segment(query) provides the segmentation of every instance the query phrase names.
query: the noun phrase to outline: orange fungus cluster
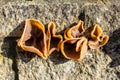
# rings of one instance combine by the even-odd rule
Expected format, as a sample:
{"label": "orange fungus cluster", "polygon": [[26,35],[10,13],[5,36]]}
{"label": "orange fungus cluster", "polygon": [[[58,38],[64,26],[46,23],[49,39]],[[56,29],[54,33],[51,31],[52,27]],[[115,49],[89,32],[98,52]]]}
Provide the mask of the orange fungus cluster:
{"label": "orange fungus cluster", "polygon": [[103,46],[108,42],[109,38],[109,36],[101,34],[103,33],[103,32],[99,25],[95,25],[91,31],[90,32],[89,38],[87,38],[85,34],[86,30],[85,30],[83,25],[83,21],[79,21],[78,24],[70,28],[67,28],[64,32],[64,41],[63,38],[61,35],[56,35],[56,24],[55,26],[54,22],[50,22],[47,27],[47,30],[45,30],[45,26],[39,21],[34,19],[26,19],[25,24],[24,30],[23,33],[21,37],[18,41],[18,46],[22,48],[23,50],[31,52],[36,54],[40,56],[45,59],[47,59],[47,58],[52,52],[56,50],[57,51],[61,51],[61,52],[65,58],[74,60],[78,60],[78,61],[82,60],[85,56],[89,48],[90,49],[97,49]]}

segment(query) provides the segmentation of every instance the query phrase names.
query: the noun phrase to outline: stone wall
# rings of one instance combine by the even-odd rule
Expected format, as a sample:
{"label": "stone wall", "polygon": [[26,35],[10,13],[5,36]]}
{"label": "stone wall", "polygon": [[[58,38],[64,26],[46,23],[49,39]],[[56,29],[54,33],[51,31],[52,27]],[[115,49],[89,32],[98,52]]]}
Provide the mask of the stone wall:
{"label": "stone wall", "polygon": [[[119,0],[103,1],[99,0],[94,2],[86,1],[80,1],[77,3],[68,2],[62,3],[56,3],[58,2],[52,3],[46,2],[38,3],[38,1],[20,2],[9,2],[5,4],[3,4],[0,8],[0,62],[0,79],[3,80],[57,80],[119,80],[120,78],[120,4]],[[16,40],[21,36],[23,30],[25,18],[26,19],[28,18],[32,18],[40,20],[44,25],[48,24],[50,21],[54,21],[57,26],[57,33],[63,34],[63,32],[66,28],[71,26],[73,23],[77,23],[79,20],[83,20],[85,28],[93,27],[95,24],[99,24],[103,30],[104,34],[106,34],[110,36],[110,37],[109,41],[107,45],[99,49],[95,50],[89,50],[85,58],[81,61],[80,62],[76,61],[68,60],[63,57],[61,53],[55,52],[51,54],[47,60],[45,60],[35,54],[23,51],[19,48],[18,48],[16,44]]]}

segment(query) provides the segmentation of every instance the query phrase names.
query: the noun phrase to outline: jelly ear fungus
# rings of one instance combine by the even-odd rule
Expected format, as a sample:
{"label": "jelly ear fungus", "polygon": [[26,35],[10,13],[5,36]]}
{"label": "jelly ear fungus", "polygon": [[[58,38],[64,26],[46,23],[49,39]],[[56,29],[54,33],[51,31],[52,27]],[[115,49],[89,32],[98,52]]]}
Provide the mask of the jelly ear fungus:
{"label": "jelly ear fungus", "polygon": [[60,50],[61,48],[61,52],[65,57],[65,58],[74,60],[78,60],[79,61],[83,59],[84,58],[88,48],[87,45],[87,41],[86,37],[83,36],[83,35],[85,31],[84,27],[83,26],[83,22],[82,21],[78,21],[80,22],[76,25],[72,27],[65,30],[64,35],[65,40],[61,43]]}
{"label": "jelly ear fungus", "polygon": [[55,28],[56,28],[55,24],[52,22],[49,23],[47,33],[45,33],[45,28],[43,24],[37,20],[33,19],[26,19],[25,24],[24,30],[22,35],[20,39],[18,41],[18,46],[22,48],[23,50],[27,51],[32,52],[40,56],[45,59],[47,59],[47,58],[52,52],[56,50],[59,51],[58,47],[60,43],[62,40],[62,36],[60,35],[55,35],[56,31],[55,33]]}
{"label": "jelly ear fungus", "polygon": [[54,51],[56,50],[59,51],[59,46],[62,41],[62,36],[60,35],[56,35],[56,25],[52,22],[51,21],[48,25],[47,38],[47,43],[48,55],[49,55]]}
{"label": "jelly ear fungus", "polygon": [[91,37],[88,43],[88,46],[92,49],[97,49],[103,46],[108,42],[109,38],[110,37],[106,35],[102,35],[103,32],[99,25],[95,25],[92,31],[91,32],[90,38]]}
{"label": "jelly ear fungus", "polygon": [[[88,49],[97,49],[103,46],[108,42],[109,38],[109,36],[101,34],[103,33],[103,32],[99,25],[95,25],[93,29],[91,30],[90,35],[88,35],[89,33],[86,34],[87,30],[84,29],[83,25],[83,21],[79,21],[78,24],[72,27],[65,30],[64,35],[65,40],[61,43],[60,50],[61,48],[61,53],[63,54],[65,58],[74,60],[78,60],[78,61],[82,60],[85,56],[87,52]],[[89,45],[89,48],[88,47]]]}
{"label": "jelly ear fungus", "polygon": [[40,56],[44,58],[45,60],[47,58],[47,54],[46,43],[46,38],[44,26],[42,23],[37,20],[31,19],[26,19],[25,24],[24,30],[22,35],[20,39],[18,41],[18,46],[22,48],[23,50],[35,53]]}
{"label": "jelly ear fungus", "polygon": [[47,59],[47,58],[52,52],[56,50],[57,51],[61,51],[65,58],[74,60],[78,60],[78,61],[82,60],[85,56],[87,52],[87,50],[91,48],[92,49],[97,49],[103,46],[108,42],[109,38],[109,36],[105,35],[103,35],[103,32],[99,25],[95,25],[91,31],[89,37],[87,37],[86,32],[88,32],[84,29],[83,25],[83,21],[79,21],[78,24],[72,27],[65,30],[64,35],[64,40],[65,38],[64,42],[63,39],[61,35],[56,35],[56,24],[55,26],[54,22],[50,22],[48,25],[47,31],[45,33],[45,28],[43,24],[37,20],[33,19],[26,19],[25,24],[24,30],[22,35],[20,39],[18,41],[18,46],[22,48],[23,50],[27,51],[32,52],[40,56],[45,59]]}

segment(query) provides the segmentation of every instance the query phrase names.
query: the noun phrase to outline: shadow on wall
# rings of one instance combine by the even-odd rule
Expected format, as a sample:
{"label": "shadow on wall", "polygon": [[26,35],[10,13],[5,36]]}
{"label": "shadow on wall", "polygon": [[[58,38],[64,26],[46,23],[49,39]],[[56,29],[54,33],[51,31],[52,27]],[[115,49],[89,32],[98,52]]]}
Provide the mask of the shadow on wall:
{"label": "shadow on wall", "polygon": [[[22,61],[26,62],[30,61],[31,58],[35,56],[32,54],[27,54],[26,56],[26,53],[24,57],[24,52],[20,50],[17,46],[17,42],[15,41],[21,36],[18,36],[18,34],[21,35],[23,30],[24,24],[24,22],[23,22],[18,26],[17,27],[17,28],[12,31],[6,38],[5,36],[1,49],[2,47],[2,55],[8,58],[11,58],[13,61],[12,68],[15,73],[15,80],[19,80],[18,72],[18,70],[19,72],[17,63],[18,53],[17,55],[18,51],[20,54],[19,54]],[[10,36],[13,35],[13,37]]]}
{"label": "shadow on wall", "polygon": [[107,46],[106,44],[103,48],[103,51],[109,55],[111,57],[112,61],[110,64],[110,67],[115,67],[120,65],[120,28],[116,30],[110,35],[110,38],[107,44]]}
{"label": "shadow on wall", "polygon": [[[110,35],[110,38],[108,44],[103,47],[103,51],[108,55],[111,57],[112,61],[109,65],[111,67],[116,67],[120,65],[120,28],[116,30]],[[120,72],[116,72],[117,75],[120,79]]]}

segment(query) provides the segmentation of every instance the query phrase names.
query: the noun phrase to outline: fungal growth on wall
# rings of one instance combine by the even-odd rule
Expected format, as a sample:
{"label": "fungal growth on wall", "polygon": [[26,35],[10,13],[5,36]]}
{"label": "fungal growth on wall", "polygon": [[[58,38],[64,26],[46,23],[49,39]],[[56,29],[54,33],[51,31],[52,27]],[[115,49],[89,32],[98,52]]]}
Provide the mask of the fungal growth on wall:
{"label": "fungal growth on wall", "polygon": [[78,21],[80,22],[75,26],[71,27],[70,29],[66,29],[66,31],[64,33],[64,37],[65,39],[61,44],[60,48],[62,53],[65,57],[65,58],[70,59],[76,60],[80,60],[84,58],[86,53],[87,53],[88,46],[87,45],[88,40],[87,39],[84,35],[85,30],[83,26],[83,22],[82,21]]}
{"label": "fungal growth on wall", "polygon": [[58,47],[60,43],[62,40],[62,36],[60,35],[55,35],[56,32],[55,31],[56,26],[55,25],[53,22],[50,22],[48,25],[48,29],[46,33],[45,32],[45,28],[43,24],[37,20],[33,19],[27,19],[25,23],[25,25],[23,33],[21,37],[18,41],[18,46],[22,48],[23,50],[35,53],[45,59],[47,59],[47,58],[52,52],[56,50],[58,51],[59,49]]}
{"label": "fungal growth on wall", "polygon": [[91,36],[90,35],[91,38],[88,43],[88,45],[91,49],[95,49],[99,48],[103,46],[108,42],[109,38],[109,36],[102,34],[103,32],[99,25],[95,25],[95,26],[91,32],[90,34]]}
{"label": "fungal growth on wall", "polygon": [[49,29],[45,30],[45,26],[39,21],[34,19],[26,19],[25,25],[23,33],[21,37],[18,41],[18,46],[22,48],[23,50],[27,51],[32,52],[40,56],[45,59],[47,59],[47,58],[52,52],[56,50],[57,51],[61,51],[61,52],[65,58],[79,61],[83,59],[85,56],[89,48],[90,49],[97,49],[103,46],[108,42],[109,38],[109,36],[108,35],[104,35],[102,30],[99,25],[95,25],[89,34],[90,34],[88,39],[88,36],[87,38],[85,33],[86,31],[83,25],[83,21],[79,21],[78,24],[70,28],[67,28],[64,33],[64,41],[61,35],[56,35],[56,26],[53,21],[48,24],[48,28]]}
{"label": "fungal growth on wall", "polygon": [[102,31],[103,32],[101,28],[97,25],[95,25],[90,33],[89,39],[88,37],[86,37],[85,33],[86,31],[83,26],[83,21],[79,21],[77,25],[74,26],[69,29],[70,28],[66,29],[66,31],[64,33],[64,37],[65,39],[61,44],[60,48],[62,53],[65,57],[65,58],[74,60],[78,60],[78,61],[82,60],[85,56],[87,52],[87,50],[91,48],[92,49],[96,49],[101,47],[105,45],[108,41],[109,37],[106,35],[102,35]]}

